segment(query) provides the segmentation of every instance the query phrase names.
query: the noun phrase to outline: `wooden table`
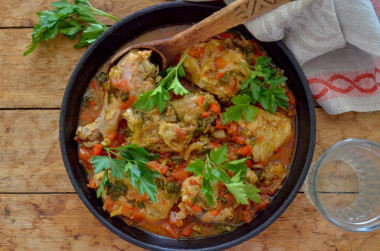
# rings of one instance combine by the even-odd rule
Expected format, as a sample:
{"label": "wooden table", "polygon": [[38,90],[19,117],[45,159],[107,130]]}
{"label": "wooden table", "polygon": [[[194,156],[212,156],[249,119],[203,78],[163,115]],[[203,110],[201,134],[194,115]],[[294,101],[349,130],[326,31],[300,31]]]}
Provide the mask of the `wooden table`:
{"label": "wooden table", "polygon": [[[73,50],[73,42],[60,37],[42,46],[29,56],[23,58],[22,53],[29,42],[32,28],[38,19],[34,13],[48,7],[51,0],[16,0],[10,1],[0,0],[0,61],[1,65],[0,78],[0,250],[55,250],[59,249],[78,250],[124,250],[138,250],[138,248],[116,236],[99,223],[78,198],[67,176],[61,157],[58,136],[58,123],[61,101],[69,76],[85,49]],[[353,233],[341,230],[328,222],[309,202],[301,191],[283,215],[266,230],[254,238],[230,250],[295,249],[304,250],[380,250],[380,231],[368,233]],[[364,138],[380,142],[380,112],[364,113],[348,113],[336,116],[329,116],[320,107],[316,107],[317,123],[317,141],[315,151],[317,157],[332,144],[350,137]],[[163,0],[92,0],[93,5],[118,17],[123,17],[138,10],[165,1]],[[113,24],[108,19],[106,24]]]}

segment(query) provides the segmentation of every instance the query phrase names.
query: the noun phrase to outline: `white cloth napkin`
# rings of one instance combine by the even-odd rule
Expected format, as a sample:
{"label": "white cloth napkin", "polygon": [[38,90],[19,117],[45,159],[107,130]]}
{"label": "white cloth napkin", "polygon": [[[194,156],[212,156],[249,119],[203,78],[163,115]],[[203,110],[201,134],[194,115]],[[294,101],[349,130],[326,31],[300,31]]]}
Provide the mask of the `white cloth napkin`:
{"label": "white cloth napkin", "polygon": [[[282,39],[293,53],[302,67],[308,80],[314,98],[324,109],[328,114],[337,114],[350,111],[366,112],[380,110],[380,0],[296,0],[283,5],[245,24],[254,37],[261,41],[274,41]],[[235,0],[224,0],[228,4]]]}

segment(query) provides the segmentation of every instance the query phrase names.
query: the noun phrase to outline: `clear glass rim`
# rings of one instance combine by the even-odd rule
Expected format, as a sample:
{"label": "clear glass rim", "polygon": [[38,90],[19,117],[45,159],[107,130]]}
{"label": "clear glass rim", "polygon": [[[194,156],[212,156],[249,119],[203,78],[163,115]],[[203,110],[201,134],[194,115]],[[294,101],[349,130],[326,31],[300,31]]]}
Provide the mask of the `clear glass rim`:
{"label": "clear glass rim", "polygon": [[380,229],[380,222],[376,222],[372,224],[368,224],[367,222],[352,224],[345,222],[340,221],[330,216],[328,212],[324,209],[320,201],[316,191],[317,175],[320,169],[321,165],[328,155],[335,149],[342,146],[361,143],[374,147],[380,150],[380,144],[369,140],[364,139],[350,138],[336,143],[327,149],[312,165],[310,176],[310,183],[308,188],[310,195],[311,199],[316,207],[325,218],[338,227],[348,231],[355,232],[367,232],[375,230]]}

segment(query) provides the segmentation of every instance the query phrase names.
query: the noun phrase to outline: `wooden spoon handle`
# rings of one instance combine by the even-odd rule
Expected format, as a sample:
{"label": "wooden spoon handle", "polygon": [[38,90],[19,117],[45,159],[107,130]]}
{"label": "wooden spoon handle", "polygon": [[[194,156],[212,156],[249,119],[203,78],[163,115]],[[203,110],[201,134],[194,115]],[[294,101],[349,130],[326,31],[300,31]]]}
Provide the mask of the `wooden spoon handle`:
{"label": "wooden spoon handle", "polygon": [[209,38],[236,26],[244,23],[273,9],[281,5],[290,1],[291,0],[237,0],[198,23],[171,38],[171,42],[179,48],[184,49],[196,43],[204,41]]}

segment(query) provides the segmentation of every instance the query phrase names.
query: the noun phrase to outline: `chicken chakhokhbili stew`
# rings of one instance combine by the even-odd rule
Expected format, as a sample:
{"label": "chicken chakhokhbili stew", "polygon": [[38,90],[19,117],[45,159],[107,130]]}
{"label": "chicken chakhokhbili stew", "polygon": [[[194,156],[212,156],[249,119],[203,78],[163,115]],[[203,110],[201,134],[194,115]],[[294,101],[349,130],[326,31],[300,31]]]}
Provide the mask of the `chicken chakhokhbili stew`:
{"label": "chicken chakhokhbili stew", "polygon": [[159,67],[150,61],[151,50],[132,50],[110,69],[100,69],[92,79],[83,97],[76,137],[80,162],[88,173],[88,187],[96,190],[96,194],[104,203],[103,209],[113,217],[121,217],[126,223],[156,234],[177,238],[193,238],[214,235],[233,230],[245,223],[250,223],[258,212],[268,206],[272,197],[281,186],[288,174],[292,158],[295,139],[295,101],[287,85],[283,70],[276,67],[258,43],[234,33],[222,33],[202,43],[197,44],[187,49],[165,70],[160,72]]}

